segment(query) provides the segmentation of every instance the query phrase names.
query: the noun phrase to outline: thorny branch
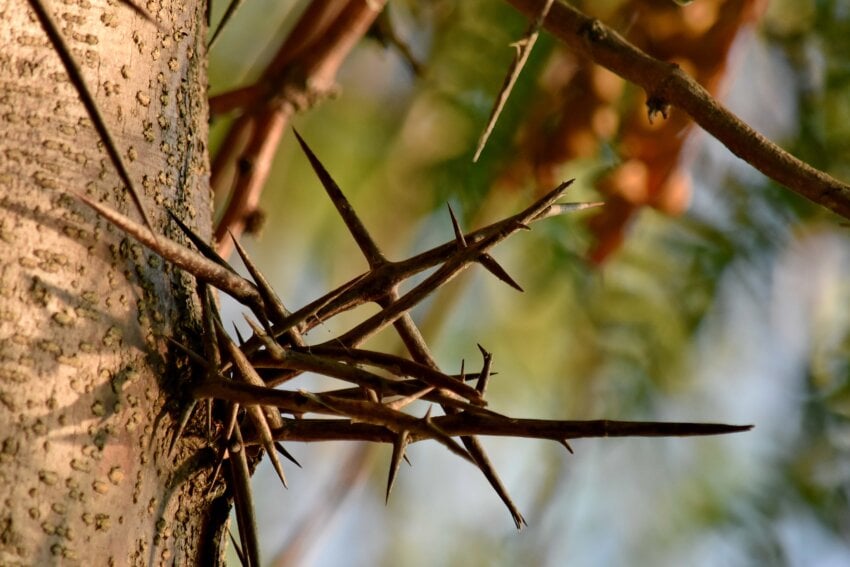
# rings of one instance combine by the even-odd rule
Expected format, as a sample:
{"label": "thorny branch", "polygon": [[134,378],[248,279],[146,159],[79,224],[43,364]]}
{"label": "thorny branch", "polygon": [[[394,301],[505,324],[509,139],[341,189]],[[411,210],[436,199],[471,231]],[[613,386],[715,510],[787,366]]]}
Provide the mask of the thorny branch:
{"label": "thorny branch", "polygon": [[[76,196],[121,229],[196,277],[204,304],[204,357],[181,346],[207,372],[191,389],[195,400],[207,399],[222,407],[226,420],[214,429],[220,433],[212,439],[221,458],[229,460],[240,528],[253,532],[253,520],[243,458],[258,456],[263,449],[271,455],[282,481],[285,477],[275,450],[290,458],[281,441],[362,440],[392,444],[394,448],[387,488],[388,495],[405,447],[410,443],[431,439],[479,467],[509,509],[518,529],[525,521],[502,484],[476,436],[489,435],[550,439],[565,445],[567,440],[586,437],[712,435],[745,431],[752,426],[695,423],[630,422],[604,420],[576,421],[514,419],[486,408],[484,384],[491,375],[491,354],[481,348],[484,361],[481,371],[461,376],[446,374],[438,367],[423,337],[408,314],[410,309],[473,263],[480,263],[502,280],[506,273],[486,251],[517,232],[549,217],[584,208],[589,204],[557,203],[571,182],[565,182],[520,212],[465,235],[454,218],[455,237],[444,244],[399,262],[387,261],[337,184],[304,141],[298,139],[336,208],[370,263],[369,271],[292,314],[288,312],[244,250],[237,247],[255,282],[240,277],[184,223],[178,225],[198,247],[198,252],[160,236],[156,239],[149,229],[84,196]],[[205,288],[210,285],[233,296],[254,313],[260,324],[250,321],[254,336],[236,344],[226,335]],[[333,339],[320,344],[308,344],[305,334],[320,320],[325,320],[370,300],[381,305],[381,311]],[[410,358],[358,348],[362,342],[392,324],[408,348]],[[343,383],[341,388],[310,392],[291,383],[304,371],[319,373]],[[440,406],[445,414],[431,417],[431,408],[421,418],[402,410],[415,399]],[[404,295],[398,293],[398,284],[430,267],[436,270]],[[249,562],[257,564],[255,534],[244,534],[242,547]],[[305,413],[326,417],[304,419]],[[273,387],[286,382],[287,390]],[[475,388],[465,381],[477,380]]]}

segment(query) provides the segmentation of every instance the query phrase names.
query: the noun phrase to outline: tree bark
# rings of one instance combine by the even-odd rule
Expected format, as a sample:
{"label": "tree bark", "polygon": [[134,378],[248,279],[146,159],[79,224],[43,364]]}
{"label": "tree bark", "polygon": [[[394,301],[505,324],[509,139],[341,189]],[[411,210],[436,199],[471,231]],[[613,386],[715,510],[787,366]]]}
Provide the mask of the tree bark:
{"label": "tree bark", "polygon": [[[0,0],[0,301],[0,565],[105,565],[214,564],[221,561],[219,548],[228,507],[205,496],[211,459],[197,435],[189,435],[168,455],[173,422],[179,410],[181,387],[189,377],[188,367],[169,353],[165,336],[189,341],[198,318],[193,280],[117,231],[69,195],[69,190],[85,193],[139,219],[139,214],[117,176],[53,47],[24,0]],[[142,3],[160,24],[159,28],[113,0],[46,1],[87,80],[158,232],[180,240],[164,209],[170,209],[206,237],[212,232],[208,174],[204,3],[180,0]]]}

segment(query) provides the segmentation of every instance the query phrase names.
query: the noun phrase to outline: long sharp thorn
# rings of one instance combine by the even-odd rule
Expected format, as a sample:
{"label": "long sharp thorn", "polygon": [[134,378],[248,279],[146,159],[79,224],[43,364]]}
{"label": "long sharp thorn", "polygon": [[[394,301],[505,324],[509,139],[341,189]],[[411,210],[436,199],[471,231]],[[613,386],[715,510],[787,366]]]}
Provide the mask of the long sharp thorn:
{"label": "long sharp thorn", "polygon": [[477,465],[508,509],[516,525],[517,529],[521,529],[523,525],[528,525],[525,519],[512,500],[500,479],[486,453],[477,438],[470,436],[465,436],[460,438],[467,450],[472,456],[476,465]]}
{"label": "long sharp thorn", "polygon": [[129,8],[137,15],[141,17],[149,22],[155,26],[161,31],[166,31],[162,24],[158,21],[148,12],[143,8],[131,0],[119,0],[119,2],[123,4]]}
{"label": "long sharp thorn", "polygon": [[[212,292],[207,284],[201,281],[198,285],[198,291],[202,304],[202,315],[201,319],[203,334],[203,346],[209,365],[207,371],[207,379],[218,372],[221,366],[221,356],[218,343],[215,321],[218,317]],[[206,400],[206,418],[208,438],[212,438],[212,420],[213,400]]]}
{"label": "long sharp thorn", "polygon": [[[263,300],[266,311],[270,311],[267,315],[268,319],[275,325],[281,325],[291,315],[265,277],[253,262],[245,249],[238,241],[233,234],[230,234],[236,250],[253,279]],[[301,336],[294,328],[288,328],[286,332],[293,344],[300,346],[305,345]]]}
{"label": "long sharp thorn", "polygon": [[235,443],[230,450],[231,475],[234,483],[233,489],[240,535],[243,541],[243,549],[251,567],[261,567],[259,548],[258,535],[252,495],[250,485],[250,474],[240,429],[237,425],[234,431],[235,437]]}
{"label": "long sharp thorn", "polygon": [[171,440],[167,454],[172,455],[178,442],[182,436],[197,403],[197,400],[193,399],[185,406],[181,413],[176,430]]}
{"label": "long sharp thorn", "polygon": [[239,330],[239,329],[235,323],[233,325],[234,332],[236,336],[238,344],[242,346],[245,342],[245,341]]}
{"label": "long sharp thorn", "polygon": [[222,445],[220,449],[217,453],[216,460],[216,465],[210,478],[209,485],[207,489],[206,496],[209,497],[215,487],[216,482],[220,474],[227,451],[226,446]]}
{"label": "long sharp thorn", "polygon": [[207,49],[211,50],[216,42],[220,34],[224,28],[230,21],[238,9],[242,4],[244,0],[231,0],[221,20],[216,28],[208,45]]}
{"label": "long sharp thorn", "polygon": [[432,407],[430,406],[421,420],[425,423],[427,428],[432,432],[433,438],[444,445],[451,451],[474,464],[477,464],[473,455],[463,448],[456,442],[445,432],[436,425],[431,418],[431,413]]}
{"label": "long sharp thorn", "polygon": [[286,352],[273,338],[251,319],[246,314],[244,318],[254,334],[259,340],[268,353],[274,360],[281,361],[286,358]]}
{"label": "long sharp thorn", "polygon": [[448,208],[458,248],[462,249],[467,247],[467,243],[464,235],[459,225],[459,223],[454,213],[450,203],[446,203]]}
{"label": "long sharp thorn", "polygon": [[405,455],[405,448],[409,440],[409,432],[406,430],[402,430],[393,442],[393,446],[390,466],[388,476],[385,499],[385,504],[387,503],[401,462]]}
{"label": "long sharp thorn", "polygon": [[483,358],[483,366],[478,378],[478,381],[476,385],[476,390],[480,392],[482,395],[484,394],[489,380],[492,361],[492,353],[486,351],[479,343],[478,346]]}
{"label": "long sharp thorn", "polygon": [[211,245],[204,241],[204,239],[189,227],[170,209],[166,209],[171,218],[201,253],[210,260],[218,264],[232,272],[236,273],[230,264],[219,255]]}
{"label": "long sharp thorn", "polygon": [[121,157],[116,144],[110,133],[78,65],[52,15],[41,0],[29,0],[29,3],[60,59],[95,129],[102,141],[108,155],[120,178],[130,195],[152,235],[157,239],[151,221],[144,207],[140,196]]}
{"label": "long sharp thorn", "polygon": [[309,161],[314,171],[319,178],[328,195],[334,204],[352,236],[369,264],[373,268],[386,262],[386,260],[345,196],[339,187],[322,164],[297,131],[293,129],[298,142]]}
{"label": "long sharp thorn", "polygon": [[[253,404],[246,406],[246,410],[259,436],[263,446],[268,454],[274,468],[284,486],[287,487],[286,478],[274,447],[274,438],[270,428],[276,428],[283,424],[277,409]],[[238,373],[245,382],[257,386],[265,386],[263,380],[256,372],[240,349],[230,340],[226,338],[225,342],[230,356]],[[271,427],[269,421],[273,422]]]}
{"label": "long sharp thorn", "polygon": [[588,202],[584,203],[556,203],[549,206],[532,220],[536,221],[551,217],[588,209],[604,206],[606,202]]}
{"label": "long sharp thorn", "polygon": [[274,446],[277,451],[286,458],[300,468],[304,468],[302,466],[288,450],[279,441],[275,441]]}
{"label": "long sharp thorn", "polygon": [[248,406],[247,409],[261,438],[262,443],[268,454],[274,469],[285,488],[289,487],[281,463],[278,457],[272,433],[262,407],[258,406]]}
{"label": "long sharp thorn", "polygon": [[566,439],[561,439],[560,442],[567,450],[570,454],[574,454],[574,452],[572,448]]}
{"label": "long sharp thorn", "polygon": [[104,218],[111,223],[169,261],[190,273],[197,278],[227,293],[239,301],[248,305],[259,304],[263,300],[253,284],[229,270],[194,251],[162,236],[156,237],[152,231],[116,211],[97,202],[82,194],[71,191],[74,196],[93,209]]}
{"label": "long sharp thorn", "polygon": [[521,292],[525,290],[511,277],[491,255],[487,253],[482,253],[477,260],[479,264],[480,264],[498,279],[513,288]]}
{"label": "long sharp thorn", "polygon": [[231,543],[233,546],[241,565],[244,567],[248,566],[247,560],[244,555],[241,547],[234,537],[232,530],[228,526],[228,534],[230,538]]}

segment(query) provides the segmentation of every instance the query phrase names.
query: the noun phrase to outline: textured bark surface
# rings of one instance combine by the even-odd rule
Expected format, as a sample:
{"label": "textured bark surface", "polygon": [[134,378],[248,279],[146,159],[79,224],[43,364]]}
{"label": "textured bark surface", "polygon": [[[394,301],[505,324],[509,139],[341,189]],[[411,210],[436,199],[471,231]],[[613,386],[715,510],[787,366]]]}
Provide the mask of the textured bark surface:
{"label": "textured bark surface", "polygon": [[[187,373],[168,353],[165,336],[181,337],[194,324],[195,304],[192,281],[95,216],[66,192],[70,188],[104,201],[135,218],[140,216],[116,175],[59,60],[24,0],[0,0],[0,295],[0,565],[144,565],[213,563],[222,521],[204,495],[210,457],[188,438],[170,457],[167,453],[180,387]],[[162,26],[158,29],[115,1],[70,0],[47,2],[87,80],[158,231],[180,240],[164,211],[168,206],[204,235],[210,234],[203,3],[174,0],[144,4]]]}

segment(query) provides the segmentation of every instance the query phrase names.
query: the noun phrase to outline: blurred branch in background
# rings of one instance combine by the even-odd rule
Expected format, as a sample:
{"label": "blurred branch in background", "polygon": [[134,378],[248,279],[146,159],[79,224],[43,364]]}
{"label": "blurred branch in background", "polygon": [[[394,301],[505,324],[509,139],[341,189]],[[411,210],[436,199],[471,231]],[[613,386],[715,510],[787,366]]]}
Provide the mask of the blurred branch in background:
{"label": "blurred branch in background", "polygon": [[[590,18],[567,4],[555,4],[547,16],[544,27],[580,55],[608,69],[645,90],[647,94],[647,111],[650,119],[660,115],[666,118],[671,106],[684,110],[694,121],[738,156],[782,185],[850,220],[850,186],[814,168],[792,156],[757,132],[713,98],[708,91],[676,64],[651,57],[597,19]],[[508,0],[530,18],[539,12],[543,0]]]}
{"label": "blurred branch in background", "polygon": [[227,205],[214,233],[220,255],[228,257],[231,247],[228,231],[238,238],[244,230],[260,221],[259,201],[282,136],[293,115],[309,108],[334,92],[336,73],[350,51],[368,30],[383,7],[383,1],[330,0],[318,2],[311,2],[258,81],[252,85],[214,96],[210,100],[211,118],[237,111],[239,115],[231,126],[213,161],[211,184],[216,193],[228,192]]}

